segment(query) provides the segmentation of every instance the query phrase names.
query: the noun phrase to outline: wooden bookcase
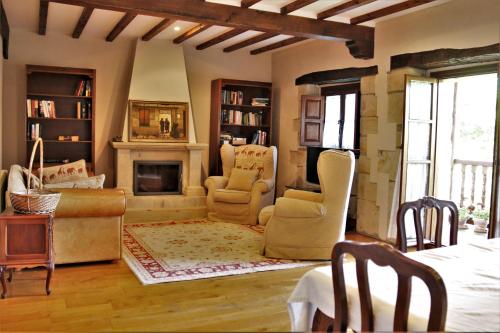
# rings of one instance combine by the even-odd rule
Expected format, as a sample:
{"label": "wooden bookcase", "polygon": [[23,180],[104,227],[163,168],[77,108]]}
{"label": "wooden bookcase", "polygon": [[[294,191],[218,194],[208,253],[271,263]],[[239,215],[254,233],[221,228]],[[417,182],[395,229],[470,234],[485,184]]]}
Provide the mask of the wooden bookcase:
{"label": "wooden bookcase", "polygon": [[[27,92],[26,99],[23,109],[25,119],[27,164],[35,141],[32,138],[32,127],[39,123],[40,135],[44,141],[44,165],[48,166],[61,164],[67,161],[71,162],[82,159],[86,161],[88,170],[95,171],[95,137],[96,91],[95,87],[96,73],[95,69],[87,69],[31,65],[27,65]],[[53,102],[55,106],[55,117],[28,116],[28,100],[37,101],[47,100]],[[80,96],[76,94],[81,81],[88,82],[89,96]],[[78,141],[60,141],[58,136],[78,136]],[[81,112],[78,118],[77,106],[78,102],[87,109],[86,115]],[[38,152],[35,161],[39,161]]]}
{"label": "wooden bookcase", "polygon": [[[221,135],[229,135],[233,137],[246,138],[246,144],[251,144],[255,134],[258,130],[267,132],[265,142],[260,143],[267,146],[270,145],[272,124],[272,84],[267,82],[248,81],[225,79],[217,79],[212,81],[211,88],[211,109],[210,132],[209,157],[209,169],[210,175],[218,175],[222,174],[220,155],[220,149],[222,142]],[[246,115],[253,114],[252,118],[258,117],[259,121],[254,121],[250,124],[243,122],[240,124],[230,123],[222,119],[224,115],[226,120],[228,119],[227,115],[230,110],[241,112],[241,115]],[[238,104],[227,103],[223,100],[223,91],[229,91],[241,92],[241,96]],[[264,106],[253,106],[251,101],[255,98],[264,98],[268,99],[268,105]]]}

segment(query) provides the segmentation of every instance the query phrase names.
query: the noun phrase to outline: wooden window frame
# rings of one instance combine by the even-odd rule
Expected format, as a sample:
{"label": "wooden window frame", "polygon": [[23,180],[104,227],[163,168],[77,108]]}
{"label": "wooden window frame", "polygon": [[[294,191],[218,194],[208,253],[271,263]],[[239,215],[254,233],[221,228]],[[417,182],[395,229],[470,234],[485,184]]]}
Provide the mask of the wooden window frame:
{"label": "wooden window frame", "polygon": [[[358,83],[329,86],[321,88],[321,96],[325,96],[325,108],[326,106],[326,97],[330,96],[341,95],[341,110],[340,119],[341,121],[339,133],[339,150],[349,150],[353,151],[357,158],[359,156],[360,142],[360,112],[361,100],[360,83],[356,82]],[[344,148],[342,140],[343,140],[343,123],[345,119],[345,96],[349,94],[356,94],[355,111],[354,120],[355,118],[354,131],[354,148]]]}

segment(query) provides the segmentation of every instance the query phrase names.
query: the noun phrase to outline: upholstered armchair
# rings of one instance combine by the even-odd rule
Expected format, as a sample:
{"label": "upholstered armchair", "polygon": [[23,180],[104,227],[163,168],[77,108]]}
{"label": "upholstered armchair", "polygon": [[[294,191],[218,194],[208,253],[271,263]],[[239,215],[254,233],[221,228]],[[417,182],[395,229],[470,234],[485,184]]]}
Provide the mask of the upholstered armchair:
{"label": "upholstered armchair", "polygon": [[[256,145],[233,146],[225,143],[220,149],[223,171],[223,176],[211,176],[206,179],[205,184],[208,190],[207,203],[209,220],[245,224],[257,224],[257,217],[262,207],[273,204],[274,198],[274,192],[277,157],[276,146],[267,147]],[[247,177],[254,177],[254,179],[247,179]]]}
{"label": "upholstered armchair", "polygon": [[264,236],[263,253],[267,257],[291,259],[330,259],[333,247],[338,241],[344,241],[347,212],[354,169],[354,156],[352,152],[347,152],[328,150],[320,154],[317,166],[321,189],[321,193],[317,193],[294,190],[287,190],[282,198],[277,198],[275,206],[267,207],[263,210],[259,218],[261,224],[266,224]]}

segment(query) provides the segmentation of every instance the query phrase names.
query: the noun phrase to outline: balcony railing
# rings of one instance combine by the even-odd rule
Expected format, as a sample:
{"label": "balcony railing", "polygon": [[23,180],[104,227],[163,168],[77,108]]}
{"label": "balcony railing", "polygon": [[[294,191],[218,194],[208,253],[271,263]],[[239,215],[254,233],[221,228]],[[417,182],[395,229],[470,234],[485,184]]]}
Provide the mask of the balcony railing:
{"label": "balcony railing", "polygon": [[[459,202],[461,208],[471,204],[478,206],[479,205],[485,209],[489,208],[491,200],[491,188],[492,162],[484,161],[477,161],[454,159],[453,162],[453,166],[451,184],[451,198],[457,198],[457,191],[459,194]],[[453,176],[458,174],[458,178]]]}

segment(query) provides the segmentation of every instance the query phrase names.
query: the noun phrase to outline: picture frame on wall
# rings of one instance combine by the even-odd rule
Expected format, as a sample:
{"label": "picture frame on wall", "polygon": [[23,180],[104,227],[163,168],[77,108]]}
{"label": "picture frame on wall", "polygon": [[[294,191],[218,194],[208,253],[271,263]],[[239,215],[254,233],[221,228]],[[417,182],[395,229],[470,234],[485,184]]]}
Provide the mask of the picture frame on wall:
{"label": "picture frame on wall", "polygon": [[189,104],[185,102],[149,101],[137,100],[129,100],[129,141],[142,142],[188,142],[188,116]]}

